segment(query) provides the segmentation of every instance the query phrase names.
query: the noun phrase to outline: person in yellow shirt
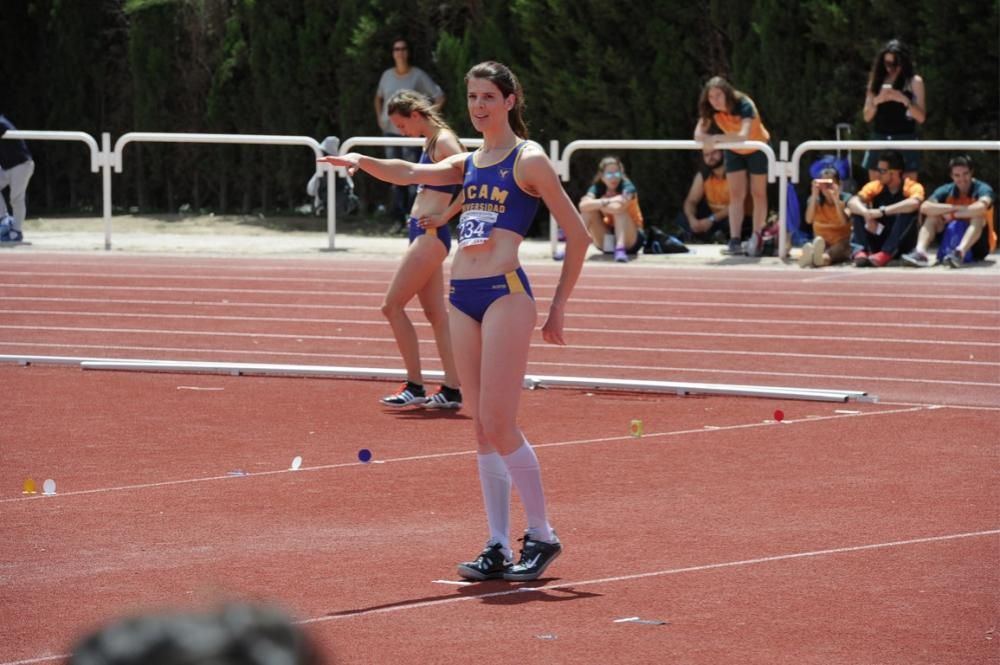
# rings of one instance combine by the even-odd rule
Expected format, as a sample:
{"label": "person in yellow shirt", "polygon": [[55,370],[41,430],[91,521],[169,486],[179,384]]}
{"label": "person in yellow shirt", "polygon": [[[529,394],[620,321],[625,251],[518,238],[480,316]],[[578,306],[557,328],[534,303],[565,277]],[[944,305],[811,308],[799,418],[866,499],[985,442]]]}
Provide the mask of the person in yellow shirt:
{"label": "person in yellow shirt", "polygon": [[862,246],[854,255],[854,262],[857,267],[884,267],[894,258],[913,249],[916,241],[916,220],[920,206],[925,197],[923,185],[903,176],[904,160],[899,151],[883,151],[878,158],[877,167],[878,178],[868,183],[847,202],[852,215],[854,242]]}
{"label": "person in yellow shirt", "polygon": [[823,267],[843,262],[850,258],[851,252],[850,238],[851,234],[851,224],[846,205],[850,196],[842,191],[839,173],[835,168],[824,168],[812,182],[811,195],[807,202],[804,218],[806,223],[813,227],[814,241],[803,245],[799,260],[800,267]]}
{"label": "person in yellow shirt", "polygon": [[[716,76],[707,81],[703,88],[698,104],[699,120],[695,127],[694,140],[702,142],[703,148],[714,149],[717,143],[745,141],[749,140],[767,142],[770,136],[752,99],[744,93],[735,89],[724,77]],[[729,213],[730,239],[726,254],[743,254],[740,240],[741,224],[744,214],[744,200],[748,187],[753,200],[753,232],[747,242],[746,255],[760,257],[762,245],[761,232],[766,224],[768,210],[767,195],[767,156],[756,149],[725,150],[725,165],[730,194]]]}

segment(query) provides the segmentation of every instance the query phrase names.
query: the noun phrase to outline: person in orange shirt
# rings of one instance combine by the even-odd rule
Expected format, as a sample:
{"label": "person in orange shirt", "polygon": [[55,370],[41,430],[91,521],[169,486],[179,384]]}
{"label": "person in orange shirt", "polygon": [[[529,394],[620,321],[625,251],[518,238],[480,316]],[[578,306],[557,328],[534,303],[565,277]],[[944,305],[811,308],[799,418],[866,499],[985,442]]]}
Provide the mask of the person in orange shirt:
{"label": "person in orange shirt", "polygon": [[850,196],[842,191],[839,173],[835,168],[824,168],[812,182],[812,193],[807,202],[804,218],[806,223],[812,226],[815,237],[815,241],[803,245],[799,260],[800,267],[822,267],[845,261],[850,258],[851,252],[850,238],[851,234],[851,224],[847,211],[846,204]]}
{"label": "person in orange shirt", "polygon": [[637,189],[627,176],[620,158],[608,156],[601,160],[591,186],[581,199],[578,206],[595,246],[606,253],[613,251],[615,262],[628,262],[630,255],[636,255],[644,242],[642,213],[639,206]]}
{"label": "person in orange shirt", "polygon": [[[703,148],[714,149],[717,143],[745,141],[749,140],[767,142],[770,136],[752,99],[744,93],[737,90],[723,77],[715,76],[705,83],[699,101],[699,120],[695,127],[694,140],[702,142]],[[741,224],[744,214],[744,201],[748,187],[753,200],[753,232],[748,240],[746,252],[749,256],[760,256],[762,244],[761,232],[766,223],[768,210],[767,195],[767,159],[765,154],[755,149],[725,150],[725,165],[730,194],[729,213],[730,239],[726,254],[743,254],[740,240]]]}
{"label": "person in orange shirt", "polygon": [[862,246],[854,255],[854,264],[859,267],[884,267],[894,258],[912,249],[916,241],[916,221],[919,208],[925,197],[923,185],[903,176],[904,161],[899,151],[883,151],[878,158],[877,167],[878,178],[868,183],[848,201],[848,209],[853,213],[852,220],[855,243]]}
{"label": "person in orange shirt", "polygon": [[[701,167],[694,176],[688,193],[683,204],[683,211],[677,216],[676,224],[682,231],[682,239],[686,242],[694,240],[705,242],[715,242],[717,238],[728,239],[730,231],[728,222],[730,195],[722,151],[703,149]],[[748,216],[753,210],[753,201],[748,192],[744,204],[745,215],[741,224],[741,230],[751,231],[752,224]]]}
{"label": "person in orange shirt", "polygon": [[926,216],[919,231],[916,249],[902,257],[905,263],[918,267],[926,267],[929,263],[927,253],[930,243],[940,234],[953,225],[962,236],[950,249],[943,239],[938,254],[939,261],[952,268],[958,268],[965,262],[981,261],[997,248],[997,235],[994,225],[994,193],[989,185],[973,177],[972,159],[964,154],[950,159],[949,167],[952,184],[943,185],[934,191],[926,202],[921,205],[921,213]]}

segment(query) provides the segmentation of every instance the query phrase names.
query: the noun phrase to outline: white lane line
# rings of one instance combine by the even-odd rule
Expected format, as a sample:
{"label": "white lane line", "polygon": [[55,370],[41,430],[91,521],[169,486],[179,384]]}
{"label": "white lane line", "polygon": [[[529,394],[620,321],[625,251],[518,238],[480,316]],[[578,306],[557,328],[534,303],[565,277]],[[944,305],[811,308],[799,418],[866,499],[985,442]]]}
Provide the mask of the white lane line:
{"label": "white lane line", "polygon": [[[849,336],[841,335],[820,335],[810,334],[806,337],[792,334],[764,333],[649,330],[601,328],[565,327],[566,332],[612,334],[617,336],[692,337],[708,337],[712,338],[789,340],[800,342],[825,341],[847,343],[868,343],[888,345],[899,344],[917,344],[983,347],[1000,347],[1000,342],[970,340],[966,341],[942,340],[936,335],[923,339]],[[362,320],[312,317],[285,317],[155,313],[107,312],[56,310],[11,309],[5,313],[29,316],[65,316],[77,318],[142,319],[157,319],[195,321],[219,321],[320,324],[326,326],[385,326],[384,318]],[[412,323],[415,327],[430,328],[430,323],[418,319]],[[407,311],[418,312],[419,308],[413,305]],[[619,348],[615,347],[579,347],[584,348]]]}
{"label": "white lane line", "polygon": [[[16,296],[0,295],[0,301],[25,302],[62,302],[71,303],[186,306],[221,308],[257,308],[271,310],[281,309],[304,310],[349,310],[379,312],[379,305],[350,305],[306,303],[232,302],[225,300],[173,300],[117,298],[79,298]],[[573,319],[597,318],[602,320],[688,322],[702,322],[714,325],[723,324],[792,326],[797,325],[814,328],[818,325],[825,327],[859,327],[858,321],[804,319],[775,319],[683,316],[651,314],[625,314],[573,312]],[[954,324],[911,322],[875,322],[865,321],[864,328],[922,328],[955,331]],[[963,324],[961,330],[999,332],[1000,326],[975,326]]]}
{"label": "white lane line", "polygon": [[[529,360],[529,367],[548,367],[592,369],[627,369],[670,373],[677,380],[682,380],[685,374],[696,374],[805,378],[829,381],[864,381],[866,385],[882,383],[933,384],[974,387],[1000,388],[1000,383],[974,382],[963,380],[944,380],[924,378],[905,378],[888,376],[821,374],[814,372],[785,372],[641,365],[643,366],[539,361]],[[135,345],[104,345],[0,341],[0,348],[35,350],[33,349],[86,349],[112,351],[145,351],[169,353],[200,354],[215,356],[235,355],[253,358],[284,358],[341,359],[365,361],[374,359],[398,362],[398,355],[374,354],[346,354],[276,351],[271,350],[199,348],[191,347],[162,347]],[[87,358],[87,360],[106,360],[106,358]]]}
{"label": "white lane line", "polygon": [[553,590],[572,589],[585,586],[605,585],[658,577],[779,562],[792,560],[861,552],[998,535],[1000,529],[987,530],[908,539],[791,553],[677,568],[566,582],[535,587],[521,587],[483,594],[445,597],[434,600],[363,609],[301,620],[300,624],[312,624],[371,615],[434,607],[522,593],[542,593]]}
{"label": "white lane line", "polygon": [[[357,461],[304,467],[294,470],[287,468],[265,471],[248,472],[239,476],[223,475],[162,481],[73,491],[64,491],[57,494],[59,498],[166,487],[205,482],[242,480],[249,477],[260,477],[291,473],[299,474],[326,470],[368,466],[368,464]],[[636,441],[631,434],[543,443],[532,442],[534,449],[561,447],[618,441]],[[478,454],[474,449],[382,459],[376,463],[391,464],[405,462],[417,462]],[[707,431],[700,427],[691,429],[644,433],[643,439],[650,439],[695,434],[703,434]],[[891,415],[921,411],[927,407],[915,406],[905,408],[870,411],[860,415],[865,416]],[[35,495],[0,498],[0,504],[38,500],[52,501],[54,497]],[[769,426],[764,423],[756,422],[715,427],[715,431],[748,429]],[[820,419],[815,418],[808,421],[827,420],[848,417],[832,415]],[[804,420],[789,420],[788,423],[807,422]]]}
{"label": "white lane line", "polygon": [[[563,350],[626,352],[633,353],[638,350],[659,354],[700,355],[733,355],[743,357],[760,357],[764,358],[781,357],[797,359],[839,360],[852,362],[867,361],[883,363],[905,363],[955,366],[1000,367],[1000,362],[912,357],[869,356],[854,354],[821,354],[810,352],[797,353],[720,349],[676,348],[638,348],[634,346],[624,346],[569,344]],[[373,344],[396,344],[395,339],[381,336],[349,335],[327,335],[296,333],[247,332],[229,331],[177,329],[100,327],[96,326],[53,326],[6,324],[0,326],[0,330],[29,330],[34,333],[43,332],[99,333],[106,334],[221,337],[251,339],[363,342]],[[437,345],[434,339],[419,339],[418,343],[424,345]]]}
{"label": "white lane line", "polygon": [[[262,294],[289,296],[312,296],[331,297],[330,290],[280,289],[244,289],[174,286],[124,286],[65,284],[2,284],[5,289],[21,289],[79,291],[144,292]],[[689,301],[667,300],[647,300],[643,302],[645,308],[659,306],[676,308],[680,307],[705,308],[739,308],[800,311],[804,310],[857,312],[859,307],[852,305],[810,304],[750,303],[739,301],[720,302],[701,299]],[[874,311],[904,313],[908,315],[947,314],[990,316],[1000,315],[1000,309],[989,310],[975,309],[947,309],[920,307],[880,307]],[[634,307],[636,303],[635,299],[587,298],[580,296],[572,299],[577,307],[581,304],[618,304]],[[382,298],[385,294],[381,291],[365,292],[349,290],[338,292],[337,296]],[[547,295],[537,295],[536,302],[548,302],[552,297]],[[983,297],[988,304],[997,300],[992,297]],[[885,294],[895,300],[899,300],[898,294]],[[699,293],[705,294],[704,289],[695,289]],[[634,291],[634,287],[628,287],[628,291]]]}
{"label": "white lane line", "polygon": [[[741,567],[801,559],[853,553],[998,535],[1000,529],[988,530],[944,535],[808,551],[684,567],[567,582],[536,587],[520,587],[489,593],[461,596],[449,596],[434,600],[351,611],[299,620],[297,624],[314,624],[373,615],[444,606],[459,603],[526,593],[543,593],[547,591],[569,590],[584,586],[607,585],[644,579],[700,572],[710,570]],[[28,659],[0,662],[0,665],[31,665],[36,663],[68,659],[69,653]],[[618,621],[635,621],[638,617],[629,617]]]}
{"label": "white lane line", "polygon": [[[194,274],[186,270],[173,273],[137,273],[117,272],[111,273],[19,271],[6,275],[5,279],[60,277],[78,279],[142,280],[217,281],[259,283],[300,282],[322,284],[358,284],[385,285],[388,278],[368,279],[365,271],[357,270],[348,277],[309,277],[283,276]],[[789,281],[783,281],[782,297],[795,296],[807,297],[856,298],[868,301],[874,298],[917,300],[938,300],[946,296],[949,300],[959,300],[995,302],[995,295],[973,295],[965,293],[931,294],[916,292],[894,292],[880,293],[867,290],[860,292],[856,289],[842,291],[824,290],[797,290],[788,288]],[[635,289],[634,283],[627,283],[621,286],[608,284],[603,280],[592,285],[588,279],[579,281],[576,288],[582,291],[627,292],[632,293]],[[706,291],[701,285],[693,287],[663,286],[657,288],[658,293],[689,293],[705,295]],[[533,284],[536,289],[554,288],[556,284],[538,280]],[[18,284],[10,282],[4,285],[15,287],[24,286],[32,287],[41,285],[33,284]],[[103,288],[100,284],[92,288]]]}

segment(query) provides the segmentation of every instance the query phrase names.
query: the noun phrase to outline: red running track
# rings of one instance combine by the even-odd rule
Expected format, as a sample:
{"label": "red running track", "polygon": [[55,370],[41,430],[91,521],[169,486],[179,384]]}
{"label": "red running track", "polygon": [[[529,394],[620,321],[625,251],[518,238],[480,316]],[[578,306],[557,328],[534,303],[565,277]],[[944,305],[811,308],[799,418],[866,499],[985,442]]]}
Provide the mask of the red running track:
{"label": "red running track", "polygon": [[[694,663],[995,663],[999,540],[997,473],[997,282],[974,273],[832,273],[754,270],[666,270],[587,266],[568,321],[571,348],[534,347],[532,372],[867,390],[881,398],[877,405],[539,390],[523,393],[522,423],[542,462],[553,516],[567,549],[546,579],[527,585],[457,585],[453,564],[475,553],[485,537],[469,422],[462,414],[382,413],[375,404],[386,383],[307,379],[97,372],[62,366],[0,364],[8,414],[0,454],[0,664],[58,661],[80,632],[116,616],[156,607],[214,603],[232,597],[263,599],[287,607],[340,662],[469,662],[508,656],[557,662]],[[391,264],[34,255],[6,262],[0,309],[4,353],[16,354],[399,366],[377,307]],[[19,491],[26,476],[57,479],[56,496],[24,496]],[[528,269],[540,301],[550,295],[557,268],[535,265]],[[632,418],[644,420],[645,437],[628,436]],[[374,450],[375,464],[357,463],[360,446]],[[430,343],[424,345],[428,367],[437,368]],[[295,455],[304,457],[302,470],[288,471]],[[786,414],[780,425],[769,418],[776,407]]]}

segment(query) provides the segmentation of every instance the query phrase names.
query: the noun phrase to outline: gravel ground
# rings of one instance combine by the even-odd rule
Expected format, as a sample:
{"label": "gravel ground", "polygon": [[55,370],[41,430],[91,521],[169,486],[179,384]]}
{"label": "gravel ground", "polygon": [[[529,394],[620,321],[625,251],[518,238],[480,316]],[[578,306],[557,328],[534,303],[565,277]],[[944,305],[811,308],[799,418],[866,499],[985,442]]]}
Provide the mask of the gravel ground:
{"label": "gravel ground", "polygon": [[[398,258],[407,248],[407,238],[401,235],[362,235],[356,232],[364,229],[365,220],[351,219],[341,225],[345,232],[337,233],[330,251],[330,235],[324,230],[295,230],[300,228],[325,229],[325,220],[312,218],[266,219],[251,216],[221,215],[186,216],[174,215],[149,216],[115,215],[111,225],[111,252],[138,254],[197,254],[231,256],[247,255],[335,260],[342,258]],[[29,218],[24,224],[25,238],[30,244],[4,247],[4,251],[96,252],[105,250],[105,223],[100,217]],[[641,254],[629,266],[656,267],[746,266],[759,265],[775,269],[799,269],[796,260],[798,249],[791,250],[791,259],[783,262],[776,257],[747,258],[722,256],[722,245],[696,245],[689,245],[690,253],[652,256]],[[549,242],[537,239],[528,239],[523,243],[520,256],[523,263],[552,262]],[[970,270],[991,272],[998,270],[996,253]],[[592,246],[588,254],[588,263],[613,263]],[[845,265],[826,269],[824,273],[854,271],[853,267]],[[900,267],[888,270],[912,270]]]}

